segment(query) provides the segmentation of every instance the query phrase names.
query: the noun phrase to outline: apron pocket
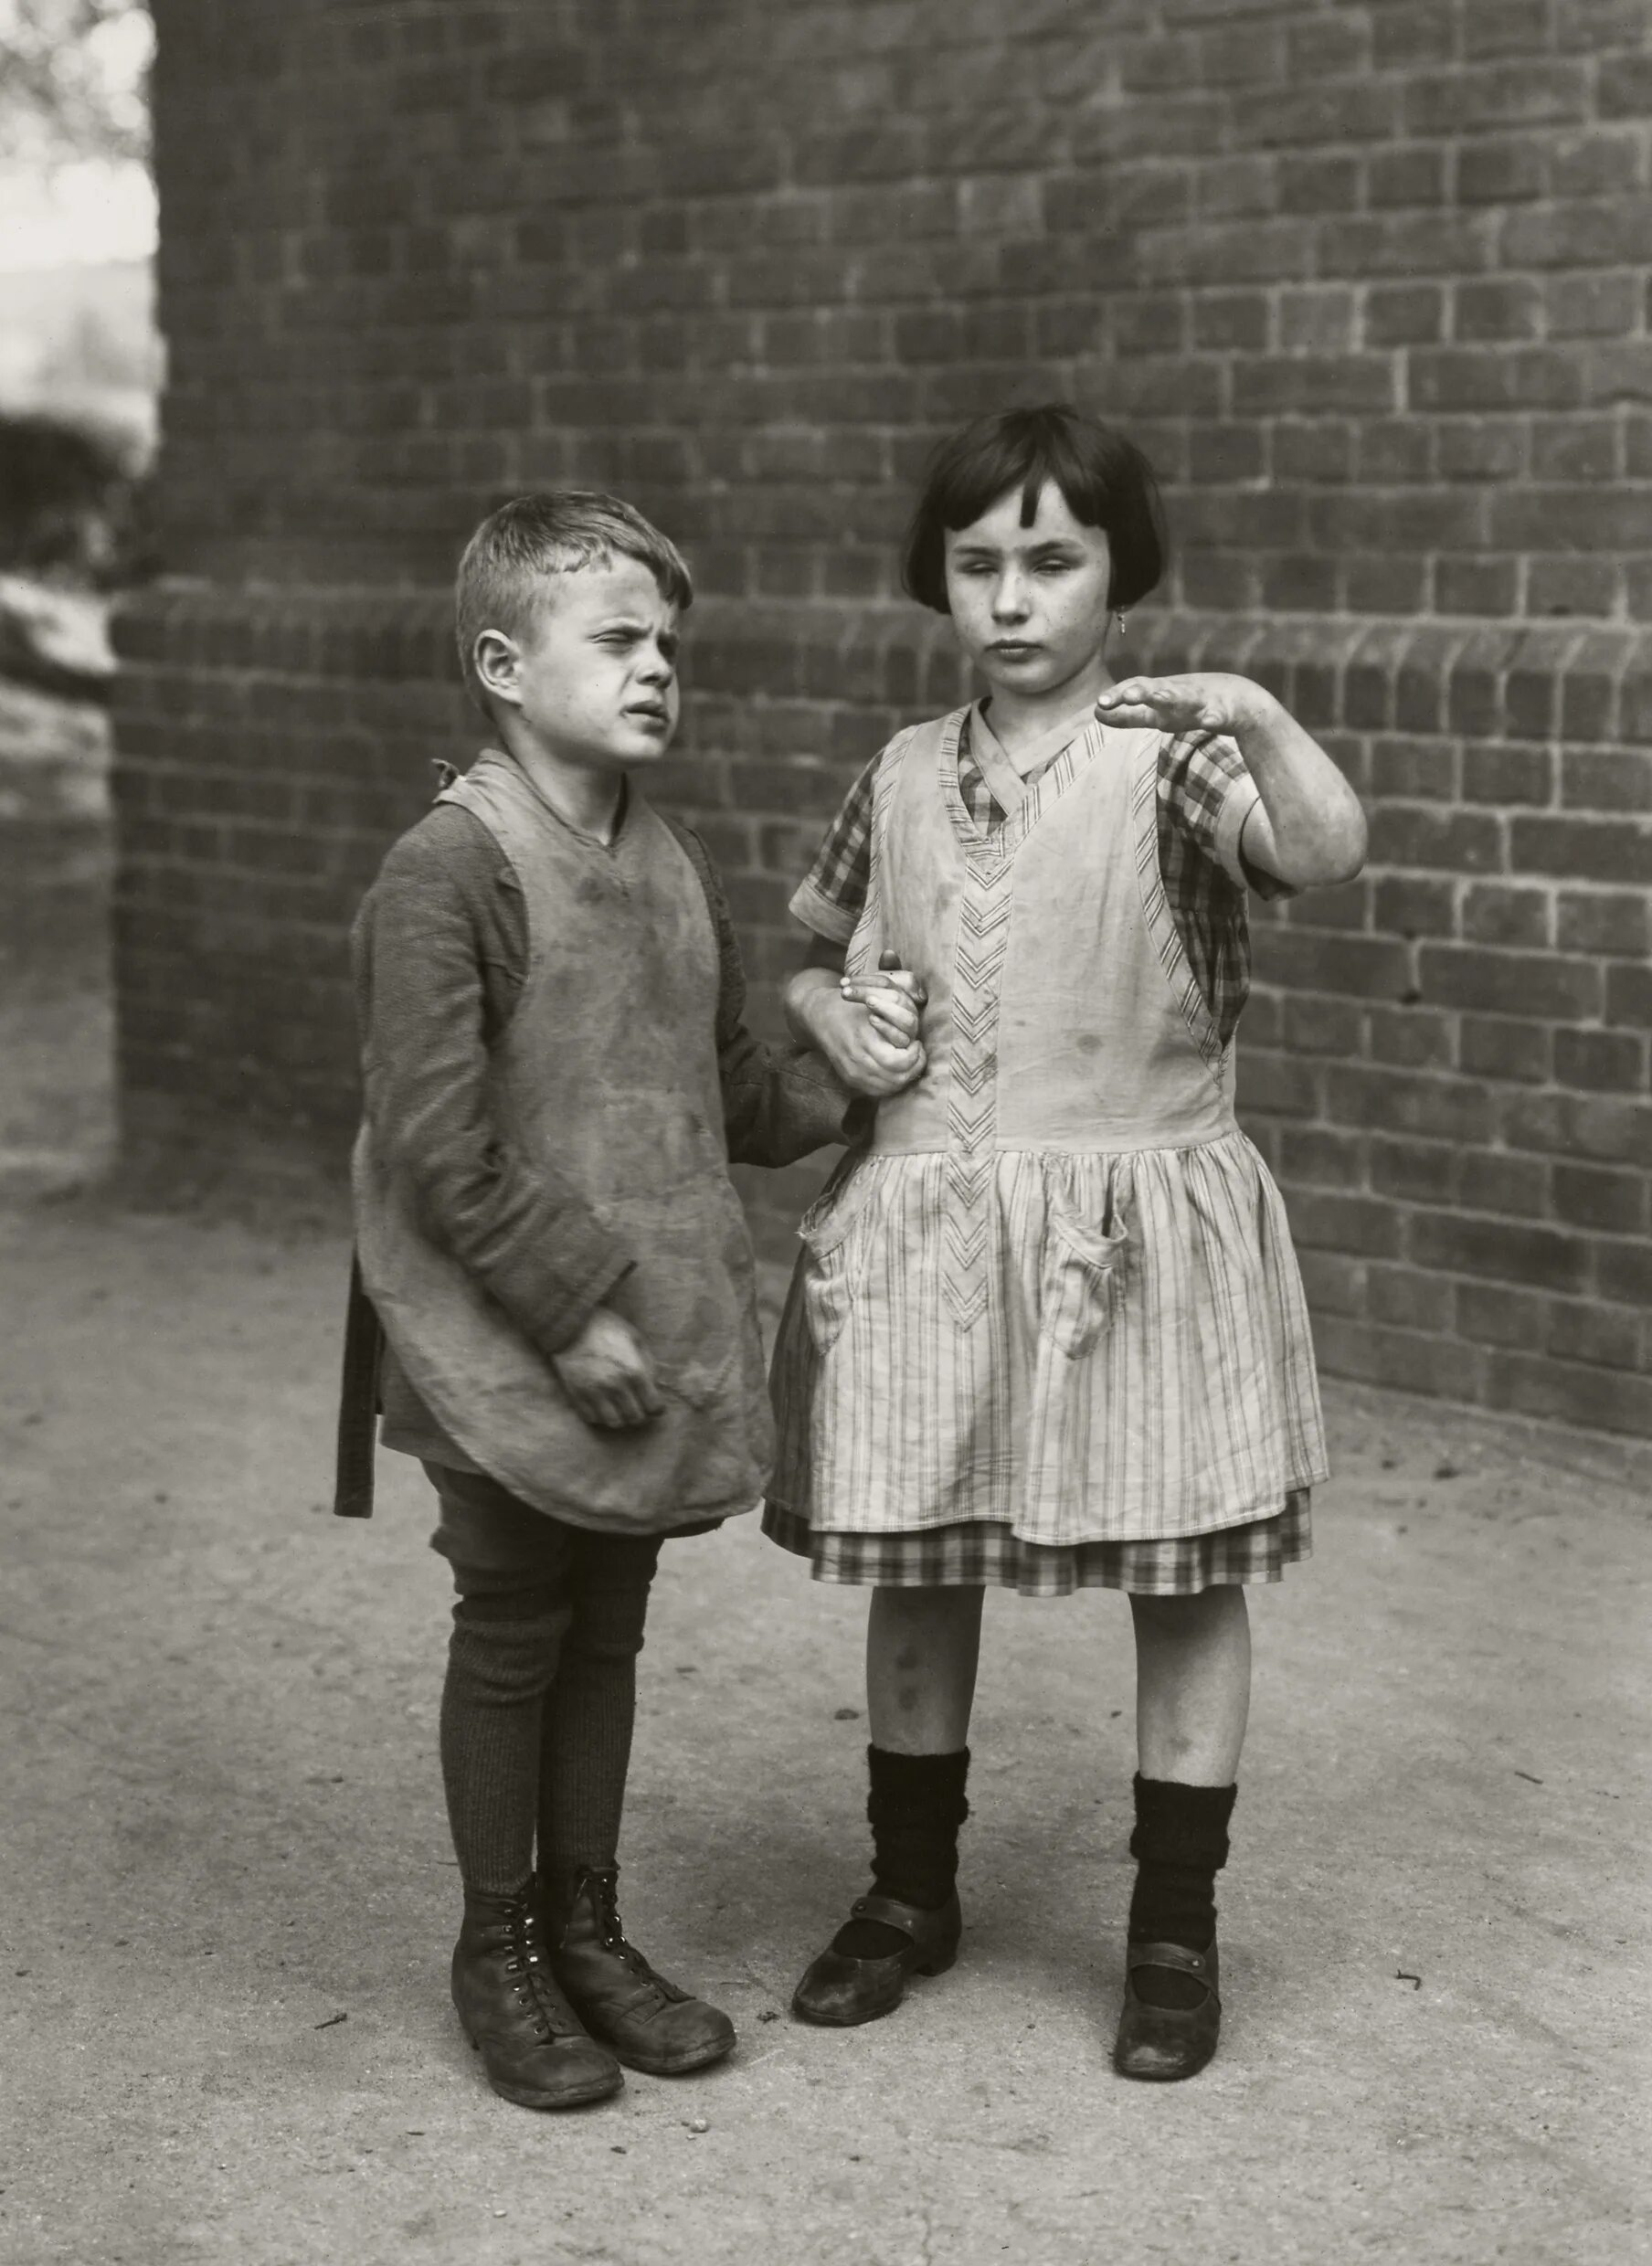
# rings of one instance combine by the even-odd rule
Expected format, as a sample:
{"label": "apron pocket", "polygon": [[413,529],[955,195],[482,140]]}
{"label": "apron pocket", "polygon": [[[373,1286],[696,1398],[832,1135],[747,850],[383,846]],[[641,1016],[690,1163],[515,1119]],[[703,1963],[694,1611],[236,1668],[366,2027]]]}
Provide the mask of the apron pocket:
{"label": "apron pocket", "polygon": [[1060,1353],[1073,1361],[1089,1354],[1110,1325],[1122,1297],[1128,1237],[1128,1227],[1116,1217],[1101,1229],[1052,1208],[1047,1216],[1041,1284],[1041,1329]]}
{"label": "apron pocket", "polygon": [[870,1226],[874,1174],[858,1167],[859,1159],[849,1159],[800,1221],[798,1234],[805,1247],[801,1286],[804,1312],[815,1349],[822,1354],[829,1350],[845,1326],[863,1279],[870,1250]]}

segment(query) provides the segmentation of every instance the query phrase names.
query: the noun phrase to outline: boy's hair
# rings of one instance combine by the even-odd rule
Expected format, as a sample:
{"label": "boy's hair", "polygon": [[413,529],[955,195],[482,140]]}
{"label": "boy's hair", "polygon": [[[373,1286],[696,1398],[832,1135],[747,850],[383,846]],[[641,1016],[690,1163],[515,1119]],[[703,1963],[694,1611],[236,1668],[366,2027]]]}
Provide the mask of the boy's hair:
{"label": "boy's hair", "polygon": [[1077,522],[1105,530],[1110,548],[1109,607],[1128,609],[1159,583],[1168,564],[1169,542],[1157,481],[1145,455],[1118,431],[1058,402],[980,417],[940,444],[931,458],[903,553],[902,583],[908,595],[937,612],[949,612],[945,567],[945,534],[971,525],[1010,489],[1021,489],[1021,524],[1032,524],[1042,487],[1054,481]]}
{"label": "boy's hair", "polygon": [[488,628],[518,637],[526,629],[540,582],[546,577],[611,564],[616,554],[634,559],[651,568],[662,595],[682,611],[693,604],[693,578],[676,546],[628,503],[601,492],[567,489],[524,494],[494,510],[473,533],[460,561],[455,584],[455,626],[461,665],[469,696],[485,715],[490,711],[473,661],[476,640]]}

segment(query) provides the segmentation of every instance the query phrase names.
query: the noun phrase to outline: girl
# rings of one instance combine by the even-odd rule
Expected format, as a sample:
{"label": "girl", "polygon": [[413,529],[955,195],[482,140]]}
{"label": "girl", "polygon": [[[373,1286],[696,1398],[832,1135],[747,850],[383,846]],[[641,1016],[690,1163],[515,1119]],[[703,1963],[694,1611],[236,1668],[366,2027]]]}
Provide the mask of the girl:
{"label": "girl", "polygon": [[1279,1194],[1232,1111],[1233,1039],[1248,985],[1245,888],[1268,895],[1349,880],[1364,861],[1364,817],[1333,763],[1264,688],[1233,674],[1111,680],[1108,637],[1162,576],[1165,542],[1153,473],[1124,438],[1059,404],[979,419],[939,449],[910,527],[903,579],[918,602],[948,614],[989,694],[970,707],[897,735],[856,782],[792,906],[817,942],[786,999],[795,1033],[864,1079],[871,1049],[884,1082],[874,1130],[812,1208],[775,1360],[781,1448],[765,1530],[827,1580],[872,1585],[867,1664],[874,1887],[800,1980],[793,2008],[810,2021],[853,2025],[893,2009],[909,1975],[951,1965],[961,1926],[955,1882],[984,1584],[1046,1596],[1096,1583],[1129,1594],[1138,1657],[1137,1860],[1116,2068],[1132,2078],[1183,2079],[1210,2060],[1220,2023],[1213,1877],[1224,1860],[1250,1687],[1245,1583],[1274,1580],[1309,1551],[1309,1490],[1327,1469],[1307,1312]]}

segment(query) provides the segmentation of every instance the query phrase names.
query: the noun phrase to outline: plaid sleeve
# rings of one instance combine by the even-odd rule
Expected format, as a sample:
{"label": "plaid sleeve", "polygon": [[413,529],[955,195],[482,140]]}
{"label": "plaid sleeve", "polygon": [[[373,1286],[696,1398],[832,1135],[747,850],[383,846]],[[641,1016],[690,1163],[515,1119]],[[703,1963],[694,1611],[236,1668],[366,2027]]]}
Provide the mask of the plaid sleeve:
{"label": "plaid sleeve", "polygon": [[874,757],[857,778],[830,827],[810,870],[789,901],[789,910],[804,927],[831,942],[848,944],[865,905],[870,881],[874,781],[879,757]]}
{"label": "plaid sleeve", "polygon": [[1255,864],[1243,852],[1244,826],[1261,798],[1238,747],[1230,737],[1220,735],[1191,735],[1173,737],[1161,748],[1159,789],[1170,822],[1195,852],[1221,869],[1234,884],[1267,900],[1291,895],[1290,886]]}

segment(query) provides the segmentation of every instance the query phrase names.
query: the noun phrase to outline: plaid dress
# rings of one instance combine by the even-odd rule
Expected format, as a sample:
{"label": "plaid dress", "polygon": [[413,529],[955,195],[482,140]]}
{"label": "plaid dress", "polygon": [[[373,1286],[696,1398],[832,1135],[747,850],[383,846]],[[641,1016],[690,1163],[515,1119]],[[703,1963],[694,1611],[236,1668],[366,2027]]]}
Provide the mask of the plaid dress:
{"label": "plaid dress", "polygon": [[[1100,1221],[1119,1191],[1157,1251],[1173,1243],[1186,1222],[1184,1179],[1196,1182],[1193,1213],[1243,1219],[1262,1208],[1263,1274],[1244,1248],[1254,1231],[1207,1236],[1194,1302],[1203,1306],[1198,1376],[1181,1381],[1177,1413],[1209,1396],[1237,1442],[1211,1448],[1200,1490],[1162,1509],[1150,1501],[1153,1482],[1119,1463],[1131,1451],[1091,1436],[1070,1384],[1088,1362],[1054,1362],[1063,1404],[1054,1415],[1025,1385],[1041,1356],[1019,1343],[1011,1312],[1070,1295],[1039,1279],[1040,1251],[1051,1247],[1052,1151],[1013,1134],[992,1150],[990,1202],[1003,1250],[969,1297],[997,1318],[962,1336],[937,1329],[938,1361],[960,1364],[948,1392],[974,1411],[956,1473],[958,1505],[992,1515],[948,1518],[948,1481],[926,1494],[916,1454],[898,1443],[920,1405],[904,1388],[866,1396],[865,1419],[839,1428],[868,1442],[846,1498],[837,1479],[839,1509],[810,1503],[809,1456],[783,1448],[764,1524],[773,1539],[810,1559],[818,1579],[895,1585],[992,1583],[1038,1595],[1103,1584],[1147,1594],[1183,1594],[1217,1583],[1276,1580],[1309,1549],[1308,1492],[1324,1466],[1305,1315],[1277,1197],[1224,1106],[1194,1144],[1146,1149],[1134,1159],[1080,1153],[1059,1168],[1083,1184],[1078,1208]],[[1220,739],[1162,737],[1142,764],[1130,822],[1153,869],[1141,886],[1159,909],[1159,958],[1182,986],[1182,1010],[1220,1088],[1249,979],[1244,888],[1278,888],[1246,867],[1240,837],[1256,793],[1236,749]],[[925,1153],[852,1159],[862,1207],[879,1206],[857,1330],[895,1329],[883,1355],[911,1369],[910,1322],[879,1323],[880,1281],[892,1315],[927,1270],[935,1305],[959,1295],[938,1252],[974,1161],[967,1119],[961,1168],[956,1129]],[[898,740],[856,782],[792,908],[817,933],[847,942],[875,894],[874,802],[904,745]],[[992,868],[991,840],[1007,823],[989,774],[1018,786],[978,710],[954,721],[951,782],[959,832]],[[820,1387],[820,1316],[833,1294],[806,1255],[776,1358],[782,1415]],[[1028,1510],[1028,1487],[1058,1507],[1075,1456],[1091,1459],[1090,1498],[1114,1499],[1117,1537],[1061,1539],[1062,1509]],[[1032,799],[1065,794],[1091,747],[1055,747],[1022,778]],[[1137,1414],[1157,1391],[1164,1360],[1122,1350],[1131,1332],[1117,1327],[1112,1363],[1137,1362]],[[844,1503],[876,1498],[886,1465],[918,1505],[909,1523],[893,1497],[863,1515]],[[1004,1491],[980,1473],[1008,1459],[1017,1464],[1014,1517]],[[1265,1358],[1236,1361],[1224,1345],[1267,1340]],[[1128,916],[1119,930],[1123,958],[1144,956]],[[1161,1012],[1159,962],[1142,996]],[[1006,1403],[989,1422],[978,1414],[996,1395]]]}

